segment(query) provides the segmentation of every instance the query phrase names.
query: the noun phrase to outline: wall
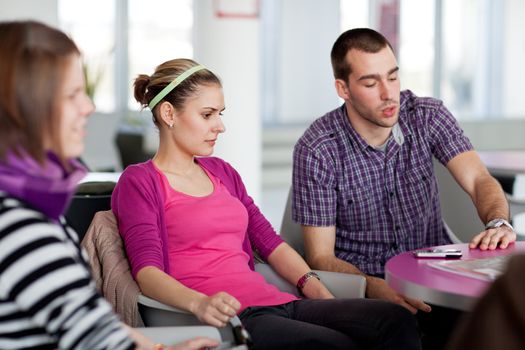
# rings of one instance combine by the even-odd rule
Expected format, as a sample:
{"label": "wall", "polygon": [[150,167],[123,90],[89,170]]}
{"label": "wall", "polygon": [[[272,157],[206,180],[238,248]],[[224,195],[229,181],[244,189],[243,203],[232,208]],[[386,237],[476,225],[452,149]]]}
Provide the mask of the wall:
{"label": "wall", "polygon": [[282,122],[286,123],[309,122],[324,114],[340,104],[334,86],[334,81],[330,59],[330,53],[333,43],[340,34],[339,0],[325,0],[321,7],[318,0],[287,0],[279,2],[282,13],[280,19],[280,32],[275,34],[279,36],[278,47],[278,67],[277,88],[279,92],[279,98],[276,112]]}
{"label": "wall", "polygon": [[[502,72],[504,79],[503,83],[504,89],[507,93],[502,97],[504,101],[503,105],[508,107],[503,113],[518,117],[523,118],[522,112],[525,110],[525,99],[523,96],[523,81],[525,81],[525,72],[523,69],[523,62],[525,62],[525,32],[523,24],[523,16],[525,13],[525,2],[522,0],[506,0],[504,9],[506,20],[503,39],[504,42],[503,47],[505,48],[503,62]],[[521,134],[522,139],[525,134]]]}
{"label": "wall", "polygon": [[0,0],[0,20],[33,19],[41,21],[49,25],[54,26],[58,26],[58,21],[57,0]]}
{"label": "wall", "polygon": [[94,112],[89,118],[86,129],[85,150],[82,158],[92,171],[121,171],[121,166],[120,161],[115,143],[115,136],[120,120],[119,116],[112,114],[103,114]]}
{"label": "wall", "polygon": [[479,121],[460,121],[460,124],[476,149],[480,151],[483,150],[525,150],[525,121],[522,119],[492,119],[481,122]]}
{"label": "wall", "polygon": [[260,112],[260,61],[259,38],[260,22],[259,18],[220,18],[214,13],[213,0],[200,0],[195,2],[195,16],[194,53],[195,59],[206,66],[219,75],[223,83],[226,108],[223,119],[226,129],[226,133],[220,136],[216,145],[216,155],[226,160],[234,166],[241,175],[249,193],[257,203],[261,190],[261,132],[262,126]]}

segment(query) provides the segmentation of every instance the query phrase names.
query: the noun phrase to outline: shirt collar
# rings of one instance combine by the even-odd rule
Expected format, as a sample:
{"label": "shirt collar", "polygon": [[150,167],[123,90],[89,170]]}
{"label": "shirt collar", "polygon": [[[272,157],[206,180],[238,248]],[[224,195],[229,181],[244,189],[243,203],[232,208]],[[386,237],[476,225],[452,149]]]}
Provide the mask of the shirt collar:
{"label": "shirt collar", "polygon": [[[348,134],[352,142],[356,144],[362,152],[368,148],[371,147],[355,130],[352,126],[349,120],[347,113],[345,104],[343,104],[338,110],[339,119],[341,123],[343,128],[348,131]],[[405,141],[405,135],[409,135],[411,131],[407,128],[408,127],[401,125],[405,123],[400,123],[401,119],[401,109],[398,123],[393,126],[392,131],[392,136],[387,140],[387,144],[393,136],[396,143],[401,147]]]}
{"label": "shirt collar", "polygon": [[400,92],[400,103],[399,112],[398,123],[400,130],[405,138],[408,136],[412,135],[412,131],[407,121],[408,119],[408,113],[413,113],[413,106],[409,102],[410,98],[409,98],[412,94],[410,90],[405,90]]}
{"label": "shirt collar", "polygon": [[343,104],[338,110],[339,120],[343,129],[347,131],[347,135],[348,135],[352,143],[354,144],[362,151],[366,150],[369,146],[367,142],[358,134],[352,126],[349,120],[345,104]]}

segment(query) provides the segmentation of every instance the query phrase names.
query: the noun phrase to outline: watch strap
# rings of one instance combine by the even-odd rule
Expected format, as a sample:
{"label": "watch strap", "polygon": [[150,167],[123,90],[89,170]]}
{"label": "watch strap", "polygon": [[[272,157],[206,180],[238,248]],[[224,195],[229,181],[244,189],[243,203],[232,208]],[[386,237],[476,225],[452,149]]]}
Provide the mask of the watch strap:
{"label": "watch strap", "polygon": [[498,218],[491,220],[485,225],[485,229],[497,228],[502,226],[506,226],[512,230],[514,230],[513,226],[505,219],[501,218]]}
{"label": "watch strap", "polygon": [[299,278],[298,282],[297,282],[296,286],[299,292],[302,294],[302,290],[309,279],[313,277],[317,278],[319,281],[320,279],[319,275],[315,272],[313,271],[309,271]]}

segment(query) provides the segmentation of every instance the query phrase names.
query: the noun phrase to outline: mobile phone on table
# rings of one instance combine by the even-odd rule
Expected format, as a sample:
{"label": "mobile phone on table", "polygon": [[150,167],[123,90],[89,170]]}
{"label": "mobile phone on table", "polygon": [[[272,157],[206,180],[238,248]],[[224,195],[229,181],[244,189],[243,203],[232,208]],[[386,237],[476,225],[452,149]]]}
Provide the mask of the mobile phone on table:
{"label": "mobile phone on table", "polygon": [[417,250],[413,251],[413,255],[417,258],[444,258],[457,259],[461,258],[462,254],[462,251],[457,249],[420,249],[422,250]]}

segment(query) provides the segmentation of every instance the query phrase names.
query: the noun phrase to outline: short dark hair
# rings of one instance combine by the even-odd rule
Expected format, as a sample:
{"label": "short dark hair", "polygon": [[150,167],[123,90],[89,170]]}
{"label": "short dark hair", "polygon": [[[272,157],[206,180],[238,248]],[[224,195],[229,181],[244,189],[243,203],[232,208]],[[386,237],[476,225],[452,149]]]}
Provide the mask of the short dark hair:
{"label": "short dark hair", "polygon": [[368,28],[357,28],[348,30],[340,35],[333,45],[331,52],[331,61],[335,79],[341,79],[346,81],[352,70],[350,66],[345,59],[348,52],[353,49],[369,53],[374,53],[378,52],[387,46],[394,51],[390,43],[383,35],[376,31]]}
{"label": "short dark hair", "polygon": [[0,159],[3,159],[9,150],[18,154],[22,150],[41,163],[45,159],[44,139],[49,138],[57,148],[57,155],[63,160],[63,150],[60,141],[60,120],[61,116],[58,102],[67,68],[73,54],[81,55],[76,45],[68,36],[59,30],[35,21],[12,21],[8,22],[0,22],[0,132]]}

